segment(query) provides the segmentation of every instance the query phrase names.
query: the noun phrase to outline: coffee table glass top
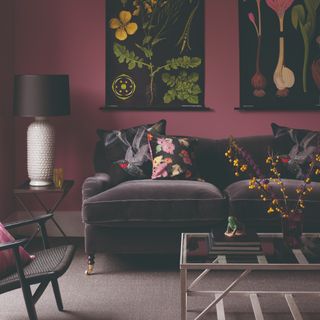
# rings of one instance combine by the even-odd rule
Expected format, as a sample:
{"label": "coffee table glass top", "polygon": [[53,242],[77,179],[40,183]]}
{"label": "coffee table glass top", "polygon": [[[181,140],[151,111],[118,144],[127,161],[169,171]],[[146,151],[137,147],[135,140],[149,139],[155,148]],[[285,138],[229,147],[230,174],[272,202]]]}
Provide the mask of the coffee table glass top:
{"label": "coffee table glass top", "polygon": [[320,233],[307,233],[303,234],[301,247],[297,249],[291,249],[284,243],[281,233],[259,233],[258,235],[260,242],[259,250],[254,250],[250,253],[240,251],[241,253],[235,250],[219,253],[212,249],[212,245],[208,233],[183,233],[181,240],[180,268],[194,269],[206,267],[210,269],[236,269],[235,266],[247,265],[252,266],[252,269],[294,269],[301,270],[302,265],[304,269],[319,269],[320,265]]}

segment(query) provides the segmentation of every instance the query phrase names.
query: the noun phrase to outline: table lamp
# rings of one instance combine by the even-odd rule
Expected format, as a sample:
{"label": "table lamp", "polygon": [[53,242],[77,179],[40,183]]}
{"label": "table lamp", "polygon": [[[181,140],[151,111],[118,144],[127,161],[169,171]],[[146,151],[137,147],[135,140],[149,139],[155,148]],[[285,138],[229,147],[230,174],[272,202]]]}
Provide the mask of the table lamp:
{"label": "table lamp", "polygon": [[51,184],[54,164],[55,138],[54,127],[47,121],[47,117],[70,115],[69,75],[16,75],[14,81],[14,115],[24,117],[35,117],[35,121],[30,124],[27,131],[27,168],[31,186],[46,186]]}

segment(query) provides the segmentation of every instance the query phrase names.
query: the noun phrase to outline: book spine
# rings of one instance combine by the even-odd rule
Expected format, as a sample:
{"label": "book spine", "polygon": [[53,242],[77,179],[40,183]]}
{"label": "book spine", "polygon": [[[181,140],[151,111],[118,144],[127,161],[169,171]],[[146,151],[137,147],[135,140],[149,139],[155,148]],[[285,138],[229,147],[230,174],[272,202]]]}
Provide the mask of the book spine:
{"label": "book spine", "polygon": [[262,255],[265,254],[261,251],[222,251],[210,250],[209,253],[211,255]]}

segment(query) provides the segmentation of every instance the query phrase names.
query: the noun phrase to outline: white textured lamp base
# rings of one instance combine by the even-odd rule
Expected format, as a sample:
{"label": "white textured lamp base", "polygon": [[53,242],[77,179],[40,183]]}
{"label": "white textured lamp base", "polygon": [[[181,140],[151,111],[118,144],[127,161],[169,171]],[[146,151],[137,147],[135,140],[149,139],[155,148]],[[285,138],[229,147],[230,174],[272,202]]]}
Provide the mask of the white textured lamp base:
{"label": "white textured lamp base", "polygon": [[52,184],[52,179],[54,162],[55,140],[55,135],[53,126],[43,117],[36,117],[35,121],[29,125],[27,132],[27,163],[28,175],[30,179],[30,186],[46,186]]}

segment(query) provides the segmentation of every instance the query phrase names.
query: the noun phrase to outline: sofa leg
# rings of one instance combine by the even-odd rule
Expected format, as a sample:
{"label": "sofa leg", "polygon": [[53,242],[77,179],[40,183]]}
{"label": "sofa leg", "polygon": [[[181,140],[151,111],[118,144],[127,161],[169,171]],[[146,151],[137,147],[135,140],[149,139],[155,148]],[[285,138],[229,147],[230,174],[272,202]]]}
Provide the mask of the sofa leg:
{"label": "sofa leg", "polygon": [[88,260],[87,270],[85,272],[86,275],[90,275],[93,274],[94,267],[95,261],[95,255],[93,254],[89,254],[87,258]]}

